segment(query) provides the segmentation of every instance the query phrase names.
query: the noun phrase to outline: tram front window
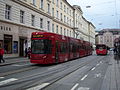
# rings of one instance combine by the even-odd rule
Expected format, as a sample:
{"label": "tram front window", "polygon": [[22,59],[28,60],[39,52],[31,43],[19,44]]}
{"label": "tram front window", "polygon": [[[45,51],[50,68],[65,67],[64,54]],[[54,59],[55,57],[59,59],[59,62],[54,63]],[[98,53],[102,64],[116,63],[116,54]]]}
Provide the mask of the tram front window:
{"label": "tram front window", "polygon": [[96,49],[106,49],[106,46],[104,45],[98,45],[97,44]]}
{"label": "tram front window", "polygon": [[32,50],[32,54],[50,54],[51,52],[51,41],[46,39],[45,40],[43,39],[41,40],[32,40],[32,45],[31,43],[32,47],[31,45]]}

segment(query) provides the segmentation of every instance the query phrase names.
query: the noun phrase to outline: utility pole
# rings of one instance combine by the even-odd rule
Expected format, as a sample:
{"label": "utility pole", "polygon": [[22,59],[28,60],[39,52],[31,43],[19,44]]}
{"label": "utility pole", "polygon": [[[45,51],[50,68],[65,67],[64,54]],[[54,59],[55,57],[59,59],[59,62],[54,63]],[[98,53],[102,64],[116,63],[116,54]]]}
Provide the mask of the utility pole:
{"label": "utility pole", "polygon": [[120,27],[120,18],[119,20],[119,29]]}

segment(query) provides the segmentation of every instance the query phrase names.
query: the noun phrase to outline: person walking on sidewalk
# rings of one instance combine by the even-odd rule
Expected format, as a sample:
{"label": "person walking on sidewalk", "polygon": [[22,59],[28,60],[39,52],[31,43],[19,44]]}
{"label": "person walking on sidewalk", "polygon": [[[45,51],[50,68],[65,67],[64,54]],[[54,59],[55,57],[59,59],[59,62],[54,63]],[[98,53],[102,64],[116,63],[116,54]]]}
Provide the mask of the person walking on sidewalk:
{"label": "person walking on sidewalk", "polygon": [[31,48],[29,46],[28,51],[28,59],[30,59],[31,53]]}
{"label": "person walking on sidewalk", "polygon": [[4,50],[4,48],[3,50],[1,43],[0,46],[0,64],[2,60],[4,64],[5,61],[3,58]]}

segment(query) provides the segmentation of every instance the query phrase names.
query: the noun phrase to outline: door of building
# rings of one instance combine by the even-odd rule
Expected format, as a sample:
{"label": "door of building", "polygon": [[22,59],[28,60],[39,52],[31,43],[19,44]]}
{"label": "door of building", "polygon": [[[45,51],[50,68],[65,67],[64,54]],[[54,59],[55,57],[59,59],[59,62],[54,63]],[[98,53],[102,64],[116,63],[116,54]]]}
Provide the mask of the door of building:
{"label": "door of building", "polygon": [[22,56],[20,57],[24,56],[24,45],[25,39],[24,38],[20,38],[19,41],[19,56]]}

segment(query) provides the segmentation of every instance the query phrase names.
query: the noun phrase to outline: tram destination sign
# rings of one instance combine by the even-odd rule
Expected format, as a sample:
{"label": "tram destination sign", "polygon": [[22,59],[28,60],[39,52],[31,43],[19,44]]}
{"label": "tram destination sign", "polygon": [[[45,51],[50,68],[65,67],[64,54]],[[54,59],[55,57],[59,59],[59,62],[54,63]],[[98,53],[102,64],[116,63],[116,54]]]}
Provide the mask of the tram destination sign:
{"label": "tram destination sign", "polygon": [[44,37],[44,35],[32,35],[32,38],[40,38]]}

